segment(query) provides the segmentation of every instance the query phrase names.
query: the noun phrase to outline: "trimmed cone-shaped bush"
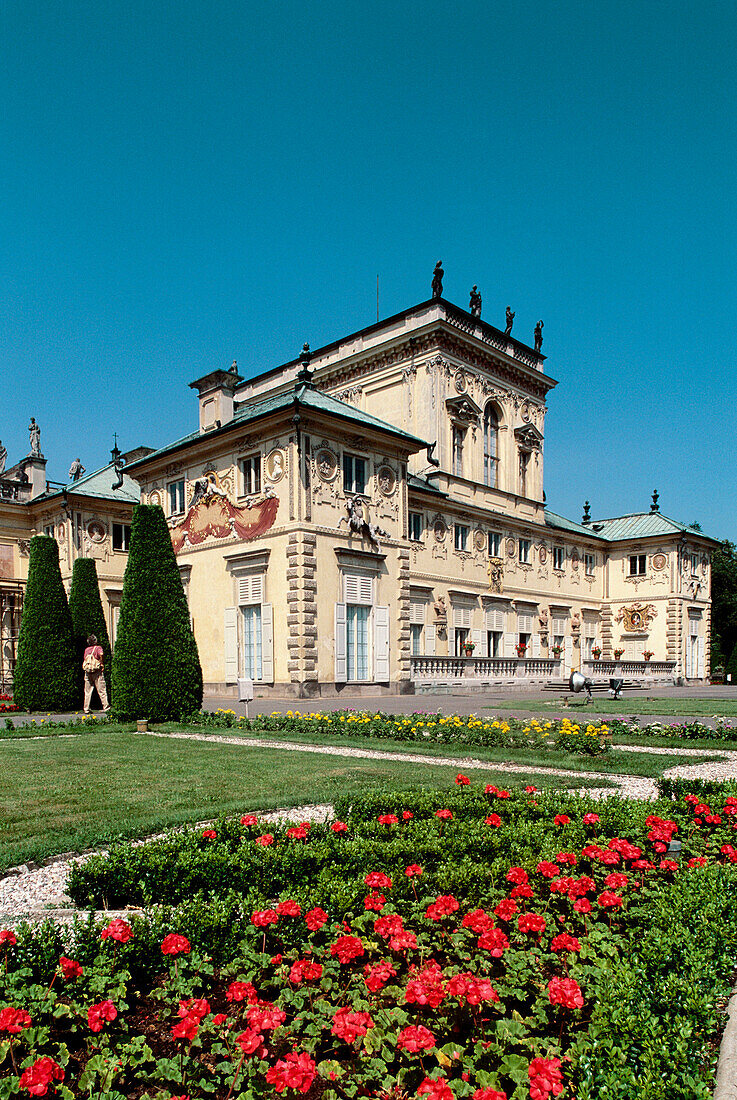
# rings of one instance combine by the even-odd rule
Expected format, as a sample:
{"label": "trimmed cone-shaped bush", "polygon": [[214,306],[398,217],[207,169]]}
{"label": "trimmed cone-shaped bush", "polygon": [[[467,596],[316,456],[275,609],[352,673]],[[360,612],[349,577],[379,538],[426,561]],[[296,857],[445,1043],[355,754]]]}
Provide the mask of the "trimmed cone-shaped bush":
{"label": "trimmed cone-shaped bush", "polygon": [[737,682],[737,642],[733,648],[733,649],[729,659],[725,667],[725,676],[731,674],[731,681],[733,684]]}
{"label": "trimmed cone-shaped bush", "polygon": [[112,669],[112,697],[116,714],[129,718],[147,718],[153,721],[177,719],[198,711],[202,703],[202,673],[188,609],[167,524],[160,506],[138,505],[134,508],[129,555],[125,575]]}
{"label": "trimmed cone-shaped bush", "polygon": [[83,657],[88,635],[95,635],[103,651],[104,674],[109,698],[111,691],[111,650],[106,622],[103,610],[95,561],[90,558],[79,558],[74,562],[69,599],[69,608],[72,620],[72,627],[79,672],[79,688],[78,703],[81,704],[83,696],[83,673],[81,672]]}
{"label": "trimmed cone-shaped bush", "polygon": [[71,617],[59,566],[58,544],[54,538],[36,535],[30,542],[29,569],[20,630],[13,688],[14,701],[21,710],[46,711],[67,711],[77,709],[81,672],[74,648]]}

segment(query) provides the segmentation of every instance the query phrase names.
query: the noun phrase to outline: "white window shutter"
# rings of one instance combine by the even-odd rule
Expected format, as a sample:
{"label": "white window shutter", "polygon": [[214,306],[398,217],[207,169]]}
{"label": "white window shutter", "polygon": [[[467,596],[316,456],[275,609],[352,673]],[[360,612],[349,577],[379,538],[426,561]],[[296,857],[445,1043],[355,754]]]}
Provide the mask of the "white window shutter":
{"label": "white window shutter", "polygon": [[374,682],[389,682],[390,677],[389,658],[389,607],[377,606],[373,608],[374,622]]}
{"label": "white window shutter", "polygon": [[703,678],[705,674],[705,659],[704,638],[699,636],[698,641],[697,664],[697,678]]}
{"label": "white window shutter", "polygon": [[488,635],[487,628],[478,632],[480,636],[480,642],[478,656],[483,657],[488,657]]}
{"label": "white window shutter", "polygon": [[250,602],[250,576],[246,575],[238,578],[238,601],[240,605],[246,604]]}
{"label": "white window shutter", "polygon": [[224,652],[225,680],[226,684],[233,684],[237,682],[238,676],[237,616],[237,608],[225,608],[224,613]]}
{"label": "white window shutter", "polygon": [[474,645],[474,652],[476,656],[481,656],[482,640],[482,631],[479,629],[473,629],[471,632],[471,639]]}
{"label": "white window shutter", "polygon": [[564,643],[564,673],[569,674],[572,668],[573,652],[573,641],[571,637],[566,637]]}
{"label": "white window shutter", "polygon": [[335,683],[343,683],[347,682],[347,626],[346,605],[342,603],[335,603]]}
{"label": "white window shutter", "polygon": [[436,629],[435,625],[427,625],[425,628],[425,656],[436,656]]}
{"label": "white window shutter", "polygon": [[410,623],[416,625],[423,625],[425,617],[425,602],[421,600],[410,599]]}
{"label": "white window shutter", "polygon": [[510,632],[506,632],[503,639],[504,647],[504,657],[516,657],[516,635]]}
{"label": "white window shutter", "polygon": [[261,606],[262,638],[262,680],[266,683],[274,683],[273,629],[273,605],[264,602]]}
{"label": "white window shutter", "polygon": [[540,636],[537,634],[532,634],[532,651],[531,655],[533,659],[537,659],[541,657],[541,647]]}

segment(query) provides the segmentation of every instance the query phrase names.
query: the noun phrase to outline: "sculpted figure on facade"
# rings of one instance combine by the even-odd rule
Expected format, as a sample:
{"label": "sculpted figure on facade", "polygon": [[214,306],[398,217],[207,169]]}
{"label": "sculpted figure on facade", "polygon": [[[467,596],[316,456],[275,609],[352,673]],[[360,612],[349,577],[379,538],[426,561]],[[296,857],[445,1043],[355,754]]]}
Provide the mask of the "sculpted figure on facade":
{"label": "sculpted figure on facade", "polygon": [[40,427],[32,416],[28,427],[31,450],[31,455],[36,456],[40,456]]}
{"label": "sculpted figure on facade", "polygon": [[73,462],[70,467],[68,475],[72,482],[77,482],[84,474],[87,469],[83,466],[79,457],[77,457]]}
{"label": "sculpted figure on facade", "polygon": [[543,321],[539,320],[536,325],[534,331],[534,349],[537,353],[541,351],[543,339],[542,331],[543,327]]}
{"label": "sculpted figure on facade", "polygon": [[482,297],[478,290],[477,286],[474,284],[470,293],[469,310],[472,316],[480,318],[482,306]]}
{"label": "sculpted figure on facade", "polygon": [[338,522],[338,530],[345,521],[350,532],[358,535],[363,539],[368,540],[374,549],[378,550],[380,546],[379,537],[389,538],[388,533],[377,524],[373,524],[365,519],[362,500],[358,496],[354,496],[346,503],[347,515],[340,518]]}
{"label": "sculpted figure on facade", "polygon": [[435,299],[442,297],[443,286],[442,279],[443,281],[444,271],[442,265],[442,261],[438,261],[435,266],[432,279],[432,297]]}
{"label": "sculpted figure on facade", "polygon": [[511,335],[515,314],[508,305],[506,308],[506,322],[505,335]]}
{"label": "sculpted figure on facade", "polygon": [[4,474],[7,457],[7,449],[3,445],[1,440],[0,443],[0,475]]}

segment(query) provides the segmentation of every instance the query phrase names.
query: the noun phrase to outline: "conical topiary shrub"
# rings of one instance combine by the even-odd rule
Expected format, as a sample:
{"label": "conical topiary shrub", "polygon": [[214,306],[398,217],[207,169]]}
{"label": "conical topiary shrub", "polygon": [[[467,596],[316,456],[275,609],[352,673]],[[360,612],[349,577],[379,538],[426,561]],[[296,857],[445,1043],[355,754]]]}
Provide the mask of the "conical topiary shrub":
{"label": "conical topiary shrub", "polygon": [[71,617],[59,567],[58,545],[55,539],[47,536],[35,536],[30,543],[29,569],[20,630],[13,688],[14,701],[21,710],[67,711],[77,709],[82,672],[77,660],[73,641]]}
{"label": "conical topiary shrub", "polygon": [[730,657],[725,667],[725,680],[727,675],[731,675],[731,683],[737,683],[737,642],[732,650]]}
{"label": "conical topiary shrub", "polygon": [[153,721],[176,719],[200,710],[202,702],[202,673],[185,597],[168,529],[161,506],[138,505],[134,508],[128,564],[126,568],[112,668],[112,697],[116,714],[129,718],[147,718]]}
{"label": "conical topiary shrub", "polygon": [[[69,606],[72,622],[73,637],[78,666],[81,671],[84,651],[88,635],[95,635],[99,646],[103,649],[104,674],[109,698],[111,690],[111,650],[106,622],[102,605],[95,560],[90,558],[79,558],[74,562],[69,599]],[[80,670],[78,704],[82,703],[83,683],[83,675]]]}

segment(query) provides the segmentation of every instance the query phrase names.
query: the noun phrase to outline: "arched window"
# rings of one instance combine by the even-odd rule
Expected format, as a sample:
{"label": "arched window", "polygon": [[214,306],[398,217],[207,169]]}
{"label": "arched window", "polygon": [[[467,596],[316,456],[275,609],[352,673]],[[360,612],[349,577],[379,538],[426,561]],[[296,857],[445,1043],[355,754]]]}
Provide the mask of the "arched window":
{"label": "arched window", "polygon": [[484,430],[483,434],[484,446],[484,484],[490,487],[496,487],[498,482],[498,416],[492,404],[487,404],[484,413]]}

